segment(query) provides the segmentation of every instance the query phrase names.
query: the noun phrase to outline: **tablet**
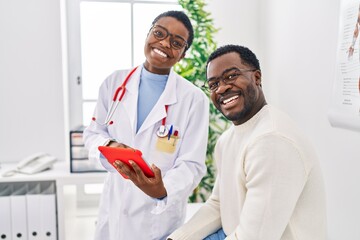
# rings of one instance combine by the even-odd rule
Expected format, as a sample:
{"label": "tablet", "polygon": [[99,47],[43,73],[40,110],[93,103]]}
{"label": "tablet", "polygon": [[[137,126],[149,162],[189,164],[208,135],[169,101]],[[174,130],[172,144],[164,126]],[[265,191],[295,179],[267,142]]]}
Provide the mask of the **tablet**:
{"label": "tablet", "polygon": [[[146,162],[142,157],[142,152],[139,150],[134,149],[130,148],[122,148],[103,146],[99,146],[98,148],[99,150],[105,157],[112,166],[116,169],[116,167],[113,163],[117,160],[119,160],[126,164],[132,169],[132,167],[130,163],[129,164],[129,160],[133,160],[142,170],[146,177],[154,177],[154,173]],[[124,178],[128,179],[128,177],[127,176],[122,174]]]}

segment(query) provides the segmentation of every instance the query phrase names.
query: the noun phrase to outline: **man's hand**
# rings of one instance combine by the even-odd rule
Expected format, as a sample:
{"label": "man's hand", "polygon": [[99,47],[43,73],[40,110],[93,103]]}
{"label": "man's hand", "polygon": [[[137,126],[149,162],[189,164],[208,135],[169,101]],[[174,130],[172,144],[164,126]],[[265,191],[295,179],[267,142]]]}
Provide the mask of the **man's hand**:
{"label": "man's hand", "polygon": [[162,198],[167,196],[167,193],[163,183],[161,174],[161,170],[153,164],[151,167],[153,171],[155,176],[151,178],[146,177],[138,165],[134,162],[130,160],[130,163],[133,169],[132,169],[127,165],[120,161],[115,161],[115,165],[118,172],[125,175],[140,189],[146,194],[151,197],[156,198]]}

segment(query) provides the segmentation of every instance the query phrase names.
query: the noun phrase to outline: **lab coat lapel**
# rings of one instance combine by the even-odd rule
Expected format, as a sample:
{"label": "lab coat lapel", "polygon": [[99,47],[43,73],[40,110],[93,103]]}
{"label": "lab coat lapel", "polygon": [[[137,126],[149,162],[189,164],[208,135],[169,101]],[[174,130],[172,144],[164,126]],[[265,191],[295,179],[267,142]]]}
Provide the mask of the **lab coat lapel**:
{"label": "lab coat lapel", "polygon": [[163,118],[167,116],[166,109],[165,111],[165,106],[168,105],[169,107],[167,112],[171,111],[171,105],[177,102],[177,93],[176,89],[177,81],[176,73],[172,70],[171,70],[164,90],[159,99],[145,120],[139,130],[138,133],[139,134],[163,119]]}
{"label": "lab coat lapel", "polygon": [[139,66],[135,72],[133,74],[127,83],[126,88],[126,92],[123,100],[124,102],[124,107],[128,115],[131,126],[131,131],[135,136],[136,132],[137,112],[138,93],[138,89],[140,78],[140,77],[142,66]]}

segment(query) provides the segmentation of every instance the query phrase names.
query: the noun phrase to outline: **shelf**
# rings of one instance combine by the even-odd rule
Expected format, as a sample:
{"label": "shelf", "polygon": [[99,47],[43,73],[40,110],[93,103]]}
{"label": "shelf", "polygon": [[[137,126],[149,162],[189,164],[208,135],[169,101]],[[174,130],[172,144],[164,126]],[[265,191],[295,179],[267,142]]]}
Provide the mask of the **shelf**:
{"label": "shelf", "polygon": [[[85,194],[84,189],[87,184],[102,184],[107,173],[101,172],[71,173],[69,164],[59,161],[54,164],[53,168],[33,175],[28,175],[19,173],[9,177],[0,177],[0,183],[8,183],[13,182],[17,184],[20,183],[50,181],[54,181],[56,185],[56,203],[57,211],[58,233],[58,240],[75,239],[91,239],[96,227],[94,226],[97,214],[98,203],[100,198],[100,194]],[[0,171],[0,175],[6,171],[16,168],[16,163],[2,163]],[[75,195],[69,197],[66,189],[75,189]],[[75,206],[75,211],[68,211],[72,206]],[[78,230],[74,231],[74,226]]]}
{"label": "shelf", "polygon": [[[70,183],[88,183],[101,182],[105,179],[106,172],[97,172],[75,173],[71,173],[69,164],[66,164],[63,160],[55,163],[52,169],[41,172],[33,175],[29,175],[18,173],[13,176],[9,177],[0,177],[0,182],[12,182],[16,181],[23,182],[29,181],[56,180],[61,182],[65,184]],[[7,164],[2,162],[0,172],[0,176],[4,172],[11,169],[15,168],[16,164],[12,163]]]}

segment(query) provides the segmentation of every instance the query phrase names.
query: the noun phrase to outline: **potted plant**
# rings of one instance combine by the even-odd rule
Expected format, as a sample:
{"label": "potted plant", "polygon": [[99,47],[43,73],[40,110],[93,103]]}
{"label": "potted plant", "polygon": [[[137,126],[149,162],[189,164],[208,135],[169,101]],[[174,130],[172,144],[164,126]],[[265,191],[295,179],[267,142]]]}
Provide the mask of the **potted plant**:
{"label": "potted plant", "polygon": [[[206,64],[208,56],[215,50],[217,46],[214,40],[214,34],[219,30],[214,27],[213,20],[210,15],[211,14],[203,9],[206,5],[203,0],[178,0],[184,11],[191,20],[194,28],[194,40],[190,49],[188,50],[185,58],[175,66],[175,71],[190,81],[197,86],[203,89],[207,96],[209,97],[209,92],[202,88],[206,79]],[[216,170],[214,165],[213,154],[216,142],[219,136],[224,130],[228,128],[229,123],[217,110],[212,103],[210,105],[209,134],[206,157],[207,173],[189,198],[189,202],[204,202],[208,197],[212,190],[216,175]]]}

